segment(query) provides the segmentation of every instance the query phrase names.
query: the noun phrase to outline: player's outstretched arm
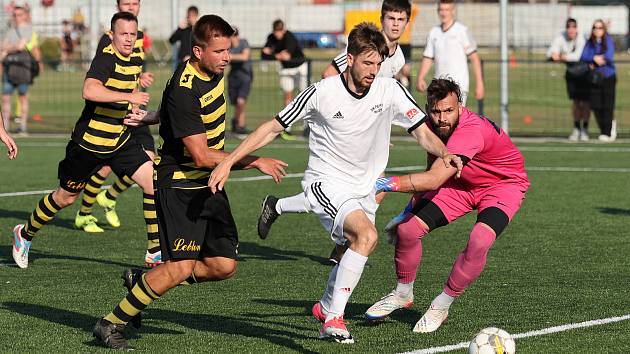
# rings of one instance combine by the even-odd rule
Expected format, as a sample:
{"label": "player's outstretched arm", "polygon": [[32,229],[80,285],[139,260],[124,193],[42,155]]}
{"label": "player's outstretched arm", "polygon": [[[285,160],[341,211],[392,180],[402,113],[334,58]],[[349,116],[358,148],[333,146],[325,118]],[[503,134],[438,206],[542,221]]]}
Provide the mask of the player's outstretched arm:
{"label": "player's outstretched arm", "polygon": [[[268,144],[279,134],[285,129],[275,118],[264,123],[259,127],[237,146],[237,148],[226,157],[213,169],[208,185],[212,191],[222,190],[229,176],[230,172],[236,164],[240,161],[240,163],[246,162],[245,158],[252,152]],[[256,166],[251,166],[259,169],[262,172],[271,175],[277,183],[281,176],[285,175],[284,168],[288,165],[282,161],[274,166],[270,166],[266,164],[260,167]],[[274,171],[273,174],[267,173]]]}
{"label": "player's outstretched arm", "polygon": [[433,60],[432,59],[427,57],[423,57],[419,74],[417,78],[416,87],[417,90],[421,92],[425,92],[427,88],[427,85],[425,81],[425,77],[428,73],[433,62]]}
{"label": "player's outstretched arm", "polygon": [[12,137],[6,132],[2,123],[2,117],[0,113],[0,140],[6,145],[7,149],[7,155],[10,160],[16,158],[18,151],[17,145],[16,144]]}
{"label": "player's outstretched arm", "polygon": [[135,127],[139,126],[150,125],[154,125],[160,123],[160,116],[159,111],[146,111],[136,107],[134,107],[127,115],[122,122],[126,125]]}
{"label": "player's outstretched arm", "polygon": [[485,95],[485,88],[483,79],[483,75],[480,57],[477,52],[473,52],[469,57],[471,61],[476,82],[476,99],[479,100],[483,99]]}
{"label": "player's outstretched arm", "polygon": [[135,105],[146,105],[149,101],[149,94],[145,92],[140,92],[136,91],[129,93],[113,91],[109,89],[99,80],[92,78],[86,78],[83,87],[83,98],[90,101],[107,103],[114,102],[127,101]]}
{"label": "player's outstretched arm", "polygon": [[416,193],[429,191],[437,189],[456,173],[456,169],[449,166],[447,167],[437,159],[428,171],[424,172],[399,176],[384,177],[377,179],[375,186],[377,193],[386,192]]}
{"label": "player's outstretched arm", "polygon": [[462,159],[457,156],[449,153],[445,145],[430,129],[427,124],[421,124],[420,126],[411,132],[411,133],[416,139],[419,145],[423,147],[428,152],[433,155],[438,156],[444,161],[444,165],[448,168],[452,166],[456,168],[457,177],[461,176],[461,171],[463,167]]}

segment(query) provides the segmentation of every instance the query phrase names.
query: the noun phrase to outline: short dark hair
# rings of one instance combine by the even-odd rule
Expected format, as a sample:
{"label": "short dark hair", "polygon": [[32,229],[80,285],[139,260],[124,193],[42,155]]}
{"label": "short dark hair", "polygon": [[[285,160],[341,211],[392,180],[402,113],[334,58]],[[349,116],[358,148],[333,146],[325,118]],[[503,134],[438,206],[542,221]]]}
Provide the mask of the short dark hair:
{"label": "short dark hair", "polygon": [[568,18],[566,22],[566,27],[569,27],[569,25],[573,25],[573,26],[577,27],[577,23],[576,19],[572,18]]}
{"label": "short dark hair", "polygon": [[362,22],[354,27],[349,34],[348,39],[347,53],[356,56],[366,51],[373,50],[380,54],[383,60],[389,55],[389,50],[387,46],[385,38],[381,31],[372,23]]}
{"label": "short dark hair", "polygon": [[187,9],[187,13],[193,12],[197,14],[199,13],[199,11],[197,7],[193,5],[194,6],[189,6]]}
{"label": "short dark hair", "polygon": [[115,23],[119,20],[121,20],[132,21],[138,23],[137,17],[134,15],[128,12],[119,12],[115,14],[114,14],[112,18],[111,17],[110,27],[111,31],[115,31],[114,30]]}
{"label": "short dark hair", "polygon": [[192,46],[198,46],[206,49],[208,41],[212,38],[223,37],[231,37],[234,33],[234,28],[229,23],[219,16],[215,15],[203,15],[196,23],[193,27],[191,36]]}
{"label": "short dark hair", "polygon": [[461,92],[458,84],[454,82],[451,78],[436,78],[438,79],[433,79],[427,89],[427,111],[430,111],[438,101],[442,100],[452,93],[456,95],[458,102],[462,102],[461,99]]}
{"label": "short dark hair", "polygon": [[441,4],[455,4],[455,0],[440,0],[438,3],[438,7]]}
{"label": "short dark hair", "polygon": [[[120,5],[120,1],[122,0],[117,0],[117,5]],[[139,4],[141,0],[138,0]]]}
{"label": "short dark hair", "polygon": [[381,18],[384,18],[385,12],[405,12],[407,15],[407,19],[409,20],[411,16],[411,4],[409,0],[384,0],[382,4],[381,13]]}
{"label": "short dark hair", "polygon": [[284,27],[284,22],[280,19],[276,19],[273,23],[272,25],[273,31],[279,31],[283,30],[285,26]]}

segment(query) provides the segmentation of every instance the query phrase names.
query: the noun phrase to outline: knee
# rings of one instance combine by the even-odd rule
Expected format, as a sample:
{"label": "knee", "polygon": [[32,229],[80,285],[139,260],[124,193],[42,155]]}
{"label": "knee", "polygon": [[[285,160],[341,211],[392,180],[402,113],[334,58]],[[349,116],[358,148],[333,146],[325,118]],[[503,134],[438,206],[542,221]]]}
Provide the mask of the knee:
{"label": "knee", "polygon": [[356,245],[362,249],[366,250],[373,251],[377,244],[378,236],[376,229],[373,227],[371,227],[358,234],[355,241]]}
{"label": "knee", "polygon": [[484,226],[476,225],[471,233],[469,241],[467,246],[465,254],[466,259],[470,259],[474,258],[485,257],[492,246],[496,238],[494,233],[495,232]]}
{"label": "knee", "polygon": [[429,232],[429,228],[417,217],[412,215],[407,218],[400,224],[399,224],[397,229],[398,233],[398,242],[403,242],[412,240],[416,240],[420,238]]}
{"label": "knee", "polygon": [[195,264],[195,260],[184,260],[182,261],[170,262],[169,266],[167,269],[169,275],[173,281],[174,284],[178,284],[187,279],[192,275],[194,268]]}
{"label": "knee", "polygon": [[237,263],[234,259],[229,261],[219,262],[216,266],[214,270],[215,275],[214,276],[216,280],[223,280],[231,278],[236,274]]}
{"label": "knee", "polygon": [[53,199],[56,204],[62,209],[74,203],[77,199],[79,195],[79,193],[72,193],[64,191],[60,189],[59,189],[53,193]]}

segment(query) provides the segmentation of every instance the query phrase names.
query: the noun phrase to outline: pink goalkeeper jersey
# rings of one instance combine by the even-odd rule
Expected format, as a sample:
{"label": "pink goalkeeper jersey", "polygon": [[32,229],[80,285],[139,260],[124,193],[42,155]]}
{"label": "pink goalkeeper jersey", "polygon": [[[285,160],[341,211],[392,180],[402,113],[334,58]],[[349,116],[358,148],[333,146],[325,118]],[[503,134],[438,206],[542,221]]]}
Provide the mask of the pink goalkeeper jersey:
{"label": "pink goalkeeper jersey", "polygon": [[[450,153],[462,156],[469,159],[462,171],[461,177],[457,180],[472,190],[490,186],[502,181],[521,184],[526,189],[530,185],[524,166],[524,159],[521,153],[503,130],[490,120],[464,108],[458,124],[446,145]],[[433,161],[435,157],[431,156],[429,161]]]}

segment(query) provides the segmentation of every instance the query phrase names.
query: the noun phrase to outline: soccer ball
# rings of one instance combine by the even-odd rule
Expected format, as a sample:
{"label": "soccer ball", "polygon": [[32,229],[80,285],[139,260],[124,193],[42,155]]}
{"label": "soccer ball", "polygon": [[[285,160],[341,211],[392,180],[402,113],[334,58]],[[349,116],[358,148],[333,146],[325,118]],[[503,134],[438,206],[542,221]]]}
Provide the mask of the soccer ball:
{"label": "soccer ball", "polygon": [[480,331],[470,343],[468,351],[469,354],[515,354],[515,342],[509,333],[501,329],[493,327],[489,327]]}

